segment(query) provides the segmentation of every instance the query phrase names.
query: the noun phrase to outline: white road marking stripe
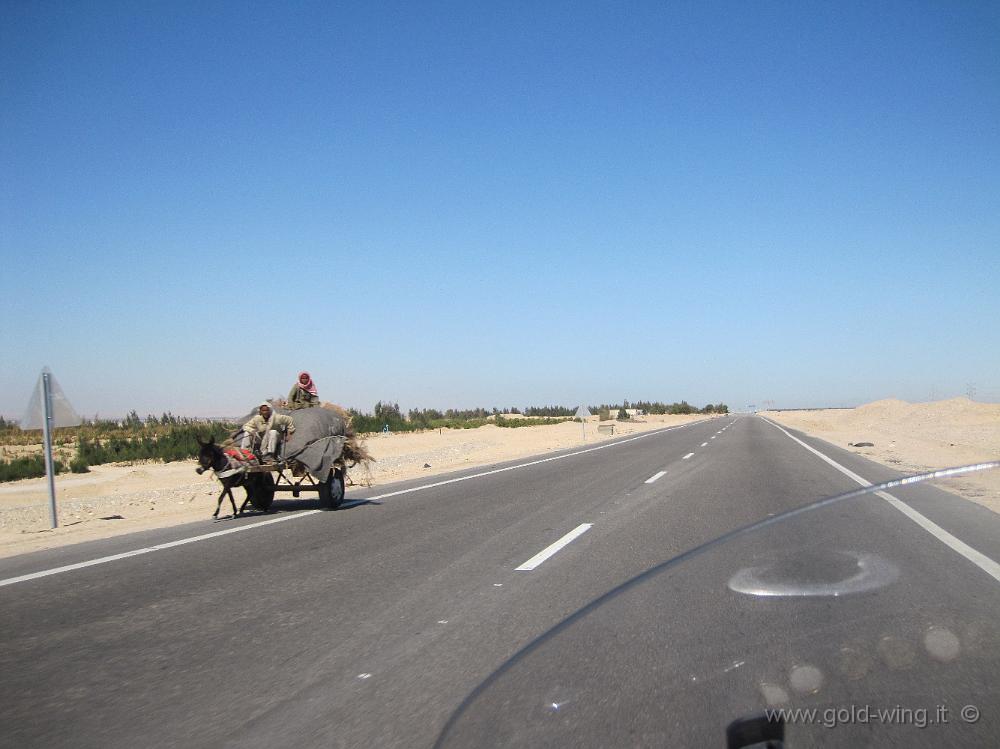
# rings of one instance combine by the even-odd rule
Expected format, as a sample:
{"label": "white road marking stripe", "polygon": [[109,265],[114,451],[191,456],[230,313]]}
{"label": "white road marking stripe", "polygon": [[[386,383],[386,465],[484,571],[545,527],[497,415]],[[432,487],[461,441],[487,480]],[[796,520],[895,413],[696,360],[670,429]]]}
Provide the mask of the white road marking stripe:
{"label": "white road marking stripe", "polygon": [[550,545],[515,569],[515,571],[529,571],[533,570],[564,547],[591,528],[593,524],[585,523],[578,526],[557,541]]}
{"label": "white road marking stripe", "polygon": [[319,513],[321,510],[309,510],[294,514],[215,532],[164,543],[123,553],[72,564],[6,579],[0,581],[0,587],[16,583],[71,571],[179,546],[248,530],[262,526],[269,525]]}
{"label": "white road marking stripe", "polygon": [[[877,491],[876,494],[947,546],[980,568],[995,579],[1000,582],[1000,564],[969,546],[899,499],[883,491]],[[872,486],[872,483],[848,469],[796,437],[775,423],[764,417],[760,417],[764,420],[841,472],[863,486]]]}
{"label": "white road marking stripe", "polygon": [[690,453],[689,453],[682,458],[684,460],[686,460],[693,456],[695,454],[692,452]]}
{"label": "white road marking stripe", "polygon": [[644,482],[644,483],[648,484],[652,484],[668,472],[664,470],[656,473]]}
{"label": "white road marking stripe", "polygon": [[710,438],[714,440],[717,436],[718,435],[714,435]]}
{"label": "white road marking stripe", "polygon": [[[308,510],[276,518],[156,545],[131,551],[0,580],[0,587],[54,575],[187,544],[258,528],[264,526],[310,516],[323,511],[317,510]],[[630,438],[609,443],[562,455],[554,456],[511,466],[387,493],[373,497],[345,502],[341,507],[345,509],[355,505],[459,482],[563,459],[632,442],[641,439],[665,433],[703,422],[703,419],[689,423],[648,432]]]}
{"label": "white road marking stripe", "polygon": [[701,445],[701,447],[704,447],[708,445],[708,442],[703,442]]}

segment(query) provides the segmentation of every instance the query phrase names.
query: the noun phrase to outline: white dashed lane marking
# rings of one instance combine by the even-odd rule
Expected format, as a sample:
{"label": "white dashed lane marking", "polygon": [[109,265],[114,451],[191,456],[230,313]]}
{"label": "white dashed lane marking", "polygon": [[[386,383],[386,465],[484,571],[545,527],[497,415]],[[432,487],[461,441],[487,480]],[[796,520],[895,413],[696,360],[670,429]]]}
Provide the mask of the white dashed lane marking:
{"label": "white dashed lane marking", "polygon": [[591,528],[593,524],[585,523],[578,526],[557,541],[550,545],[515,569],[515,571],[532,571],[564,547]]}

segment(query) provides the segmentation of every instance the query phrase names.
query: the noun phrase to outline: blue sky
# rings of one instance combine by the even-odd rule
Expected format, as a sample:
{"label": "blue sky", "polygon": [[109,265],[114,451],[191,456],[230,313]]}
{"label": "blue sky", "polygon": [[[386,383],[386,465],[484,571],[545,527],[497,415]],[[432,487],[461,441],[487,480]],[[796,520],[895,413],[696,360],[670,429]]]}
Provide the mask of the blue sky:
{"label": "blue sky", "polygon": [[961,394],[974,382],[980,399],[1000,400],[1000,9],[996,3],[299,3],[15,3],[0,5],[0,340],[0,415],[20,416],[42,365],[50,365],[73,404],[83,413],[239,414],[265,396],[286,393],[300,368],[312,371],[323,398],[366,409],[381,398],[409,407],[457,407],[649,399],[796,406],[853,404],[884,397],[924,400]]}

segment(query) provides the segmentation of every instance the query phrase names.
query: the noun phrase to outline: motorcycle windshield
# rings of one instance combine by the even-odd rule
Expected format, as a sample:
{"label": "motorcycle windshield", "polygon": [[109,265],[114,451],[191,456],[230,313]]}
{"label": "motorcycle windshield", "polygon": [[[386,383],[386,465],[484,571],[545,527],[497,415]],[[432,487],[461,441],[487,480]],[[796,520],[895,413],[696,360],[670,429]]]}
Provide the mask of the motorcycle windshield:
{"label": "motorcycle windshield", "polygon": [[993,746],[1000,731],[1000,566],[1000,516],[945,489],[989,471],[996,480],[995,463],[879,485],[818,502],[735,532],[662,563],[595,600],[525,647],[474,690],[445,724],[438,747],[501,746],[726,746],[728,726],[741,719],[750,720],[731,729],[730,746],[744,746],[783,732],[785,746]]}

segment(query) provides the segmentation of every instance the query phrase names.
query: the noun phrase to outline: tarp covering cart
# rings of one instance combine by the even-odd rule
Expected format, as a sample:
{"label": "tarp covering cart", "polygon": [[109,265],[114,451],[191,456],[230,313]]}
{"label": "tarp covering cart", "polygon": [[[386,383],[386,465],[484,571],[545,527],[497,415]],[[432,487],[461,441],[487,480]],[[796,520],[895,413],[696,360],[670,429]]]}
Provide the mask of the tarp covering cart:
{"label": "tarp covering cart", "polygon": [[275,409],[277,413],[291,415],[296,431],[284,442],[277,461],[246,467],[247,473],[265,473],[263,485],[251,495],[250,500],[255,509],[265,512],[269,509],[277,492],[290,492],[293,497],[299,497],[302,492],[317,492],[321,509],[336,509],[343,502],[347,467],[344,457],[344,446],[347,440],[347,423],[337,412],[319,407],[295,410]]}

